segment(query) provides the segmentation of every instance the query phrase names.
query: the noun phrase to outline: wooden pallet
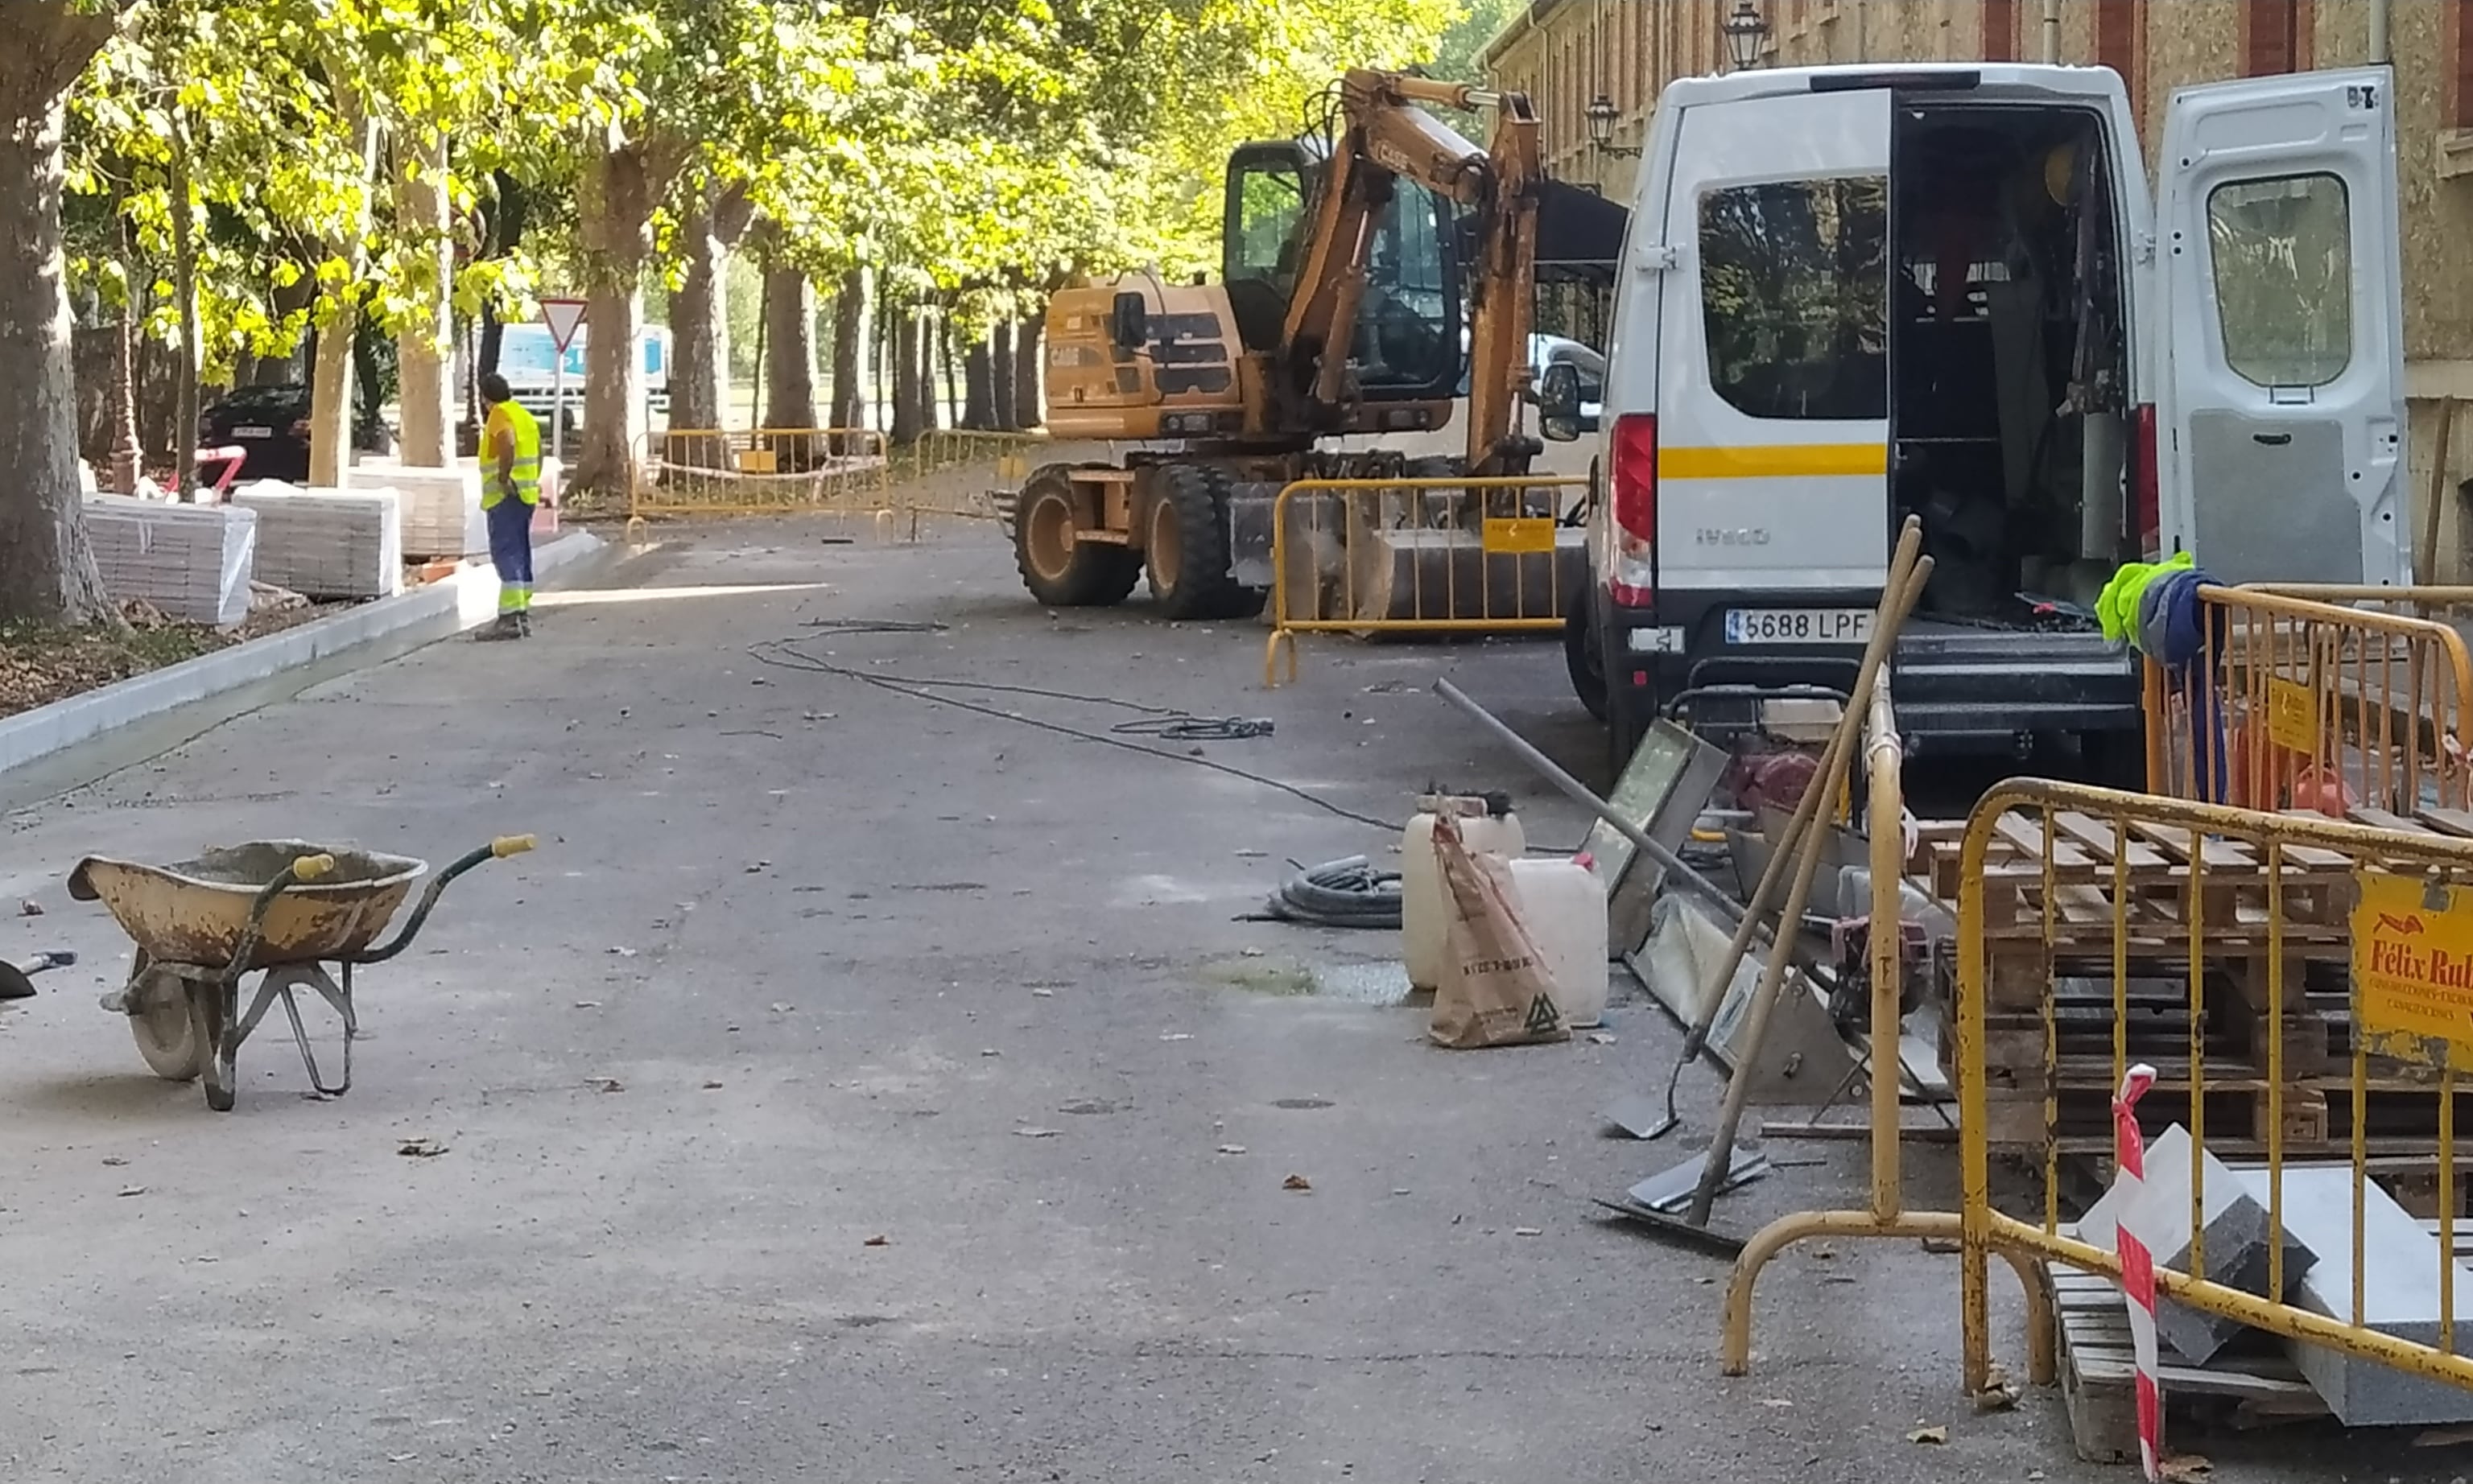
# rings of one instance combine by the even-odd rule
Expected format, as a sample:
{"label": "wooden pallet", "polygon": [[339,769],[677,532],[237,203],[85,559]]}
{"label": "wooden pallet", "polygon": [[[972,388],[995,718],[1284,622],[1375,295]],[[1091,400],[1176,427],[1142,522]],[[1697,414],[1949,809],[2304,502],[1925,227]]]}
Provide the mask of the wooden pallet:
{"label": "wooden pallet", "polygon": [[[2041,1281],[2055,1308],[2060,1386],[2077,1456],[2095,1463],[2133,1463],[2138,1457],[2134,1363],[2125,1298],[2110,1280],[2050,1261],[2040,1266]],[[2160,1368],[2169,1442],[2174,1422],[2248,1424],[2330,1417],[2326,1404],[2301,1376],[2280,1338],[2248,1330],[2203,1366],[2169,1363]],[[2473,1231],[2458,1229],[2457,1257],[2473,1257]],[[2076,1236],[2075,1228],[2063,1226],[2062,1234]]]}
{"label": "wooden pallet", "polygon": [[[2299,844],[2285,846],[2272,873],[2262,847],[2138,821],[2118,831],[2111,822],[2061,810],[2050,819],[2015,813],[1999,820],[1981,869],[1986,945],[1985,1124],[1995,1148],[2041,1151],[2052,1137],[2065,1156],[2108,1157],[2116,1027],[2129,1060],[2152,1063],[2165,1077],[2140,1110],[2150,1134],[2194,1114],[2187,1073],[2194,1030],[2206,1057],[2204,1113],[2210,1148],[2224,1156],[2264,1152],[2279,1113],[2287,1151],[2297,1158],[2349,1155],[2355,1121],[2349,981],[2355,858]],[[2363,1128],[2373,1151],[2384,1158],[2427,1160],[2436,1154],[2437,1092],[2429,1069],[2373,1056],[2367,1065]],[[1924,826],[1917,867],[1942,901],[1953,902],[1962,872],[1963,824]],[[2360,810],[2361,823],[2428,834],[2473,834],[2473,816],[2434,808],[2413,819]],[[2270,1096],[2269,1067],[2279,1041],[2283,1094]],[[2204,993],[2194,1016],[2190,984],[2195,965]],[[1944,974],[1944,1015],[1957,998]],[[2121,969],[2125,988],[2117,1000],[2112,981]],[[2048,1084],[2058,1108],[2047,1114]],[[1945,1021],[1943,1047],[1957,1040]]]}

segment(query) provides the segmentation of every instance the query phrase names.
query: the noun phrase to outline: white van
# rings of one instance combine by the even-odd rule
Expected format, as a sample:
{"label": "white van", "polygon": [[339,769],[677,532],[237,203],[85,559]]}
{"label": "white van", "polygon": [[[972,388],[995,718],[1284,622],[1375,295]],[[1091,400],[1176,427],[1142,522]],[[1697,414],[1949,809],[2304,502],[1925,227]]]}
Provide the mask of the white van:
{"label": "white van", "polygon": [[1625,754],[1655,713],[1682,697],[1851,682],[1897,525],[1920,513],[1937,571],[1894,660],[1901,727],[1921,748],[2066,752],[2074,736],[2100,776],[2138,778],[2140,680],[2130,658],[2101,638],[2089,610],[2118,562],[2188,549],[2220,580],[2407,583],[2400,280],[2390,75],[2384,69],[2286,75],[2196,87],[2171,101],[2157,194],[2150,199],[2123,82],[2109,69],[1990,63],[1756,71],[1672,84],[1656,112],[1621,260],[1606,385],[1546,385],[1547,435],[1576,438],[1603,399],[1589,546],[1595,603],[1575,605],[1567,645],[1575,685]]}

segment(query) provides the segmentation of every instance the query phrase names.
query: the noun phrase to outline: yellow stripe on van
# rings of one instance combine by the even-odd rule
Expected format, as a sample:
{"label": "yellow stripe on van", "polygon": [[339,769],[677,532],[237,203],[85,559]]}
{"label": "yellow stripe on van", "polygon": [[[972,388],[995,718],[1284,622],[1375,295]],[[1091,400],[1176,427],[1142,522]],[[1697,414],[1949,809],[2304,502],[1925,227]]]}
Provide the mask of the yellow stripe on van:
{"label": "yellow stripe on van", "polygon": [[1658,471],[1661,479],[1723,479],[1783,477],[1885,475],[1888,450],[1883,443],[1663,447],[1658,454]]}

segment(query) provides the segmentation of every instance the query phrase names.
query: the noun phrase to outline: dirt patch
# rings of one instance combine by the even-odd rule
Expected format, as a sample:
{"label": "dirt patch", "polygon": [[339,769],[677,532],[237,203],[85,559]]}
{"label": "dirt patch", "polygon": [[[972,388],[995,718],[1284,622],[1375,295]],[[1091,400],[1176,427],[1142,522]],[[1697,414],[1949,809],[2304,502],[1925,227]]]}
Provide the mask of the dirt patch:
{"label": "dirt patch", "polygon": [[12,715],[252,639],[286,630],[354,605],[336,602],[260,610],[230,629],[172,622],[141,602],[122,606],[131,627],[123,633],[96,627],[67,629],[23,625],[0,625],[0,717]]}

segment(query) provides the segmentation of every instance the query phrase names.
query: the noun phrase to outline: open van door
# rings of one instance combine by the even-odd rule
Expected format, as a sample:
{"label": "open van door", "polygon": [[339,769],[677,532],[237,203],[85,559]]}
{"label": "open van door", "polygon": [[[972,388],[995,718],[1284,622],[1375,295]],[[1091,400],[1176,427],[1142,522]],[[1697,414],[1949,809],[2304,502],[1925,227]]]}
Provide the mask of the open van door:
{"label": "open van door", "polygon": [[1891,91],[1885,86],[1821,89],[1812,92],[1692,105],[1684,110],[1661,225],[1671,266],[1663,273],[1654,480],[1639,477],[1637,419],[1618,423],[1612,440],[1619,525],[1632,486],[1654,489],[1654,542],[1660,587],[1768,597],[1829,594],[1838,606],[1798,614],[1791,605],[1747,607],[1722,615],[1725,633],[1696,636],[1728,646],[1861,645],[1888,556],[1886,325],[1892,270],[1888,239]]}
{"label": "open van door", "polygon": [[2170,104],[2159,168],[2159,287],[2166,317],[2158,403],[2162,428],[2159,511],[2166,552],[2187,547],[2218,580],[2388,585],[2411,581],[2401,443],[2404,421],[2400,251],[2391,73],[2378,68],[2257,78],[2178,90]]}

